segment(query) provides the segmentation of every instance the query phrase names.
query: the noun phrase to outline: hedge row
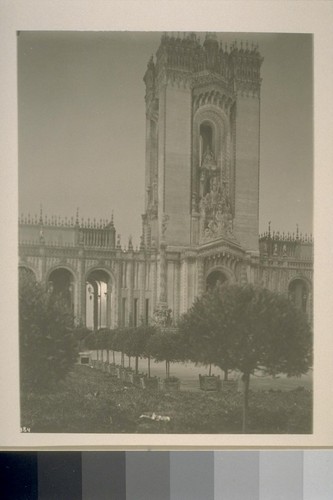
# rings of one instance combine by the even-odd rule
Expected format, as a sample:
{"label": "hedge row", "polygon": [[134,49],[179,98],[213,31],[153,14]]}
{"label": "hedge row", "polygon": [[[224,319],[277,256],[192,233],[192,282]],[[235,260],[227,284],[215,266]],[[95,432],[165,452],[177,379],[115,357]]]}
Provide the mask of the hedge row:
{"label": "hedge row", "polygon": [[103,328],[95,332],[90,332],[85,339],[85,348],[92,350],[108,350],[120,352],[130,357],[140,358],[153,358],[157,361],[166,361],[167,365],[167,370],[169,362],[181,361],[185,360],[185,350],[182,344],[182,336],[174,329],[167,329],[162,332],[153,326],[147,325],[142,325],[138,327],[110,329]]}

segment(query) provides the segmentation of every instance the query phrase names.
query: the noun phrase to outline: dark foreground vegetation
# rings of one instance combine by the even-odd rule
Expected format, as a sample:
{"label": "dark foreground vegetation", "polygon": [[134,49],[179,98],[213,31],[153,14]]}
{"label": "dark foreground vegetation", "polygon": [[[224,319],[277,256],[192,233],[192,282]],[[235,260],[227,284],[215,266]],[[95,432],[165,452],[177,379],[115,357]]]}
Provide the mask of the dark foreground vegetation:
{"label": "dark foreground vegetation", "polygon": [[[91,332],[76,323],[70,305],[64,296],[47,289],[27,275],[21,275],[19,291],[20,317],[20,371],[22,402],[22,429],[35,432],[213,433],[311,433],[311,394],[304,390],[288,392],[269,392],[254,393],[249,381],[257,371],[270,376],[284,374],[290,377],[306,374],[312,365],[312,332],[305,315],[294,307],[287,298],[265,289],[251,286],[222,285],[198,298],[176,326],[171,324],[171,310],[165,311],[150,324]],[[150,359],[166,363],[165,391],[146,389],[151,383],[136,387],[118,380],[109,373],[101,373],[86,366],[73,366],[82,349],[95,350],[101,358],[106,350],[108,365],[118,351],[121,355],[121,368],[124,369],[124,357],[134,358],[136,382],[139,376],[139,358],[147,358],[150,378]],[[170,376],[170,362],[188,362],[201,365],[218,367],[225,372],[223,387],[227,386],[229,372],[234,371],[240,373],[244,391],[238,394],[237,390],[199,394],[170,392],[172,385],[179,387],[179,380]],[[103,362],[98,357],[97,364]]]}
{"label": "dark foreground vegetation", "polygon": [[[242,433],[242,408],[243,394],[234,391],[226,392],[165,392],[143,389],[122,382],[109,374],[77,364],[64,380],[59,383],[56,390],[45,392],[26,392],[21,395],[21,424],[32,432],[91,433]],[[304,434],[312,432],[312,392],[301,388],[291,391],[275,391],[249,392],[249,409],[247,433],[274,434]],[[159,417],[170,417],[160,421]]]}

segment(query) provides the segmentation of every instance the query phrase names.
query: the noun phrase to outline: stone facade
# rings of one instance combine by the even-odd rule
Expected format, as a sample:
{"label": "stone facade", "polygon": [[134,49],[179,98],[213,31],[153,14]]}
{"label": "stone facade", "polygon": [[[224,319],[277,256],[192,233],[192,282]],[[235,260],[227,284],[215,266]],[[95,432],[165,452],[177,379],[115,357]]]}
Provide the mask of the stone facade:
{"label": "stone facade", "polygon": [[148,321],[155,313],[161,318],[170,316],[175,322],[191,305],[195,298],[218,281],[243,284],[254,283],[287,295],[311,317],[312,295],[313,244],[310,236],[280,234],[269,231],[259,238],[259,161],[261,58],[257,47],[222,47],[213,34],[207,35],[203,44],[192,33],[182,39],[163,35],[155,60],[150,59],[144,78],[146,89],[146,128],[145,209],[142,219],[143,228],[140,248],[134,249],[130,240],[125,250],[117,237],[113,221],[80,221],[78,217],[62,221],[41,215],[33,219],[21,216],[19,223],[19,266],[29,270],[52,291],[66,293],[72,304],[77,322],[93,328],[118,326]]}

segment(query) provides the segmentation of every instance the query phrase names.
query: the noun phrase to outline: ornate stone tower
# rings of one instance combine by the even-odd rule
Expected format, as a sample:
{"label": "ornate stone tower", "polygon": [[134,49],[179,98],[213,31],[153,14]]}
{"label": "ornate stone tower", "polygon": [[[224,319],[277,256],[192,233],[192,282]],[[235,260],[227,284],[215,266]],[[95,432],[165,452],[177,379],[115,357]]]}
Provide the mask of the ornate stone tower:
{"label": "ornate stone tower", "polygon": [[262,60],[257,48],[232,45],[229,49],[217,41],[216,35],[208,33],[202,46],[195,34],[187,34],[183,38],[164,35],[156,55],[156,65],[151,57],[144,79],[146,86],[146,210],[143,217],[145,242],[149,246],[153,240],[157,243],[161,241],[163,221],[168,215],[168,226],[164,238],[167,245],[184,247],[203,245],[221,239],[236,240],[246,251],[258,253],[259,163],[260,88],[260,68]]}
{"label": "ornate stone tower", "polygon": [[78,215],[70,219],[48,218],[41,213],[33,219],[22,216],[19,221],[19,265],[23,272],[32,274],[47,287],[50,293],[62,294],[73,309],[77,321],[93,329],[132,325],[157,320],[163,326],[169,327],[192,305],[195,298],[219,283],[257,284],[286,295],[312,318],[312,287],[313,247],[312,238],[307,236],[275,233],[270,230],[259,238],[258,227],[259,177],[260,71],[262,59],[256,47],[222,46],[213,34],[207,34],[202,45],[195,34],[187,34],[182,38],[164,35],[156,54],[156,63],[151,57],[144,78],[146,89],[146,190],[142,240],[139,248],[134,249],[130,239],[127,248],[122,246],[112,221],[79,220]]}

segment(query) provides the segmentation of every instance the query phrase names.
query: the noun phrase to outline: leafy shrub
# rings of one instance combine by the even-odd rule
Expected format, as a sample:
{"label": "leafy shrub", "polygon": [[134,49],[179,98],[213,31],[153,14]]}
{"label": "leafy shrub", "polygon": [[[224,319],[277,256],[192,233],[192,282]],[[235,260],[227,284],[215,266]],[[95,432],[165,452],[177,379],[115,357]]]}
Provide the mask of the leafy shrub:
{"label": "leafy shrub", "polygon": [[19,286],[19,326],[20,348],[20,377],[22,390],[39,390],[48,388],[64,378],[74,363],[77,357],[76,342],[73,334],[74,320],[72,312],[68,305],[60,298],[55,298],[45,291],[44,287],[29,276],[21,276]]}
{"label": "leafy shrub", "polygon": [[[132,386],[126,387],[123,382],[99,370],[91,370],[88,366],[76,365],[64,381],[60,382],[55,390],[45,394],[30,394],[22,401],[22,425],[30,427],[32,432],[83,432],[104,433],[173,433],[177,434],[188,433],[240,433],[242,428],[242,395],[238,393],[218,393],[214,394],[184,391],[180,392],[167,393],[154,390],[145,390]],[[274,434],[279,433],[311,433],[312,392],[302,391],[250,392],[251,408],[249,414],[249,432]],[[154,411],[155,415],[170,416],[170,422],[155,421],[139,417],[144,414],[151,415]]]}

